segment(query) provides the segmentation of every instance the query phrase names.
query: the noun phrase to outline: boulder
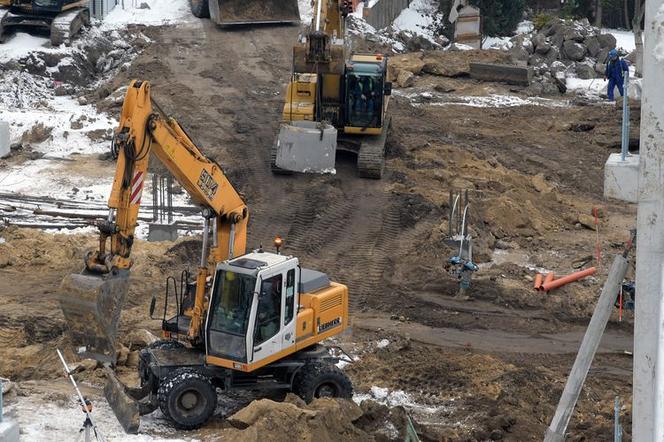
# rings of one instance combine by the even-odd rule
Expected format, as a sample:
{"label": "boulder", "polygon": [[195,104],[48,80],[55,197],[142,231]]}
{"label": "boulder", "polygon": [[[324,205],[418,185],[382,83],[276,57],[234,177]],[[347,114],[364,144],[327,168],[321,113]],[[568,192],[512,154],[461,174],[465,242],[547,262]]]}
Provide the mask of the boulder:
{"label": "boulder", "polygon": [[591,79],[596,77],[595,69],[590,65],[584,62],[578,62],[575,66],[575,72],[578,78],[583,79]]}
{"label": "boulder", "polygon": [[593,58],[597,57],[601,50],[602,49],[598,39],[594,36],[589,36],[591,37],[587,37],[584,41],[585,46],[587,47],[588,53]]}
{"label": "boulder", "polygon": [[566,66],[561,62],[557,60],[552,63],[551,64],[549,68],[551,73],[555,76],[555,74],[565,72],[566,70]]}
{"label": "boulder", "polygon": [[566,27],[563,33],[563,37],[564,41],[570,41],[583,42],[584,38],[584,37],[581,32],[577,29],[573,27]]}
{"label": "boulder", "polygon": [[134,329],[124,336],[123,343],[131,350],[136,350],[144,348],[158,340],[156,336],[149,331],[145,329]]}
{"label": "boulder", "polygon": [[563,55],[567,58],[574,61],[579,61],[583,60],[586,52],[586,47],[575,41],[569,40],[564,42],[563,47]]}
{"label": "boulder", "polygon": [[547,40],[546,35],[539,33],[534,36],[532,40],[534,47],[535,52],[543,55],[547,53],[551,48],[551,44]]}
{"label": "boulder", "polygon": [[126,365],[128,357],[130,353],[129,349],[123,345],[121,343],[116,353],[117,357],[117,358],[116,362],[118,366],[121,366]]}
{"label": "boulder", "polygon": [[[417,75],[421,73],[423,68],[425,64],[421,58],[421,54],[407,54],[391,57],[390,58],[388,66],[396,68],[400,70],[405,70]],[[395,72],[395,80],[396,78],[396,74],[399,72]]]}
{"label": "boulder", "polygon": [[606,62],[608,58],[608,54],[610,50],[609,48],[602,48],[598,54],[596,58],[598,63],[602,63],[602,64],[606,63]]}
{"label": "boulder", "polygon": [[598,34],[597,38],[600,44],[601,48],[605,48],[612,49],[616,47],[617,42],[615,37],[611,34],[606,33],[608,34]]}
{"label": "boulder", "polygon": [[400,70],[397,75],[397,79],[396,79],[398,86],[402,88],[406,88],[411,87],[414,83],[415,79],[415,75],[413,73],[406,70]]}
{"label": "boulder", "polygon": [[527,65],[530,54],[525,47],[516,45],[511,48],[508,51],[510,58],[511,62],[516,65]]}
{"label": "boulder", "polygon": [[539,66],[543,64],[545,59],[542,55],[535,53],[528,58],[528,65],[535,66]]}
{"label": "boulder", "polygon": [[545,55],[545,61],[544,61],[547,65],[551,65],[554,62],[560,58],[560,52],[558,48],[556,47],[551,47],[550,51]]}

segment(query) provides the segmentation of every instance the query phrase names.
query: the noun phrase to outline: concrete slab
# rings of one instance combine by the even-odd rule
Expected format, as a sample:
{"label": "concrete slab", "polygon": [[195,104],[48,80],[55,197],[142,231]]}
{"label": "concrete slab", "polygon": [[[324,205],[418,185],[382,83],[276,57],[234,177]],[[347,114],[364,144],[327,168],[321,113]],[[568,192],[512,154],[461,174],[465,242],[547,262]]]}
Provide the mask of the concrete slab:
{"label": "concrete slab", "polygon": [[290,124],[281,124],[277,142],[277,154],[275,163],[279,168],[296,172],[319,173],[335,173],[335,162],[337,131],[334,127],[328,124],[305,121],[295,121]]}
{"label": "concrete slab", "polygon": [[470,63],[470,72],[471,78],[484,81],[503,82],[510,84],[529,86],[533,76],[533,71],[532,67],[524,67],[509,65],[486,63]]}
{"label": "concrete slab", "polygon": [[165,241],[173,241],[177,240],[178,236],[177,225],[173,223],[169,224],[153,223],[149,223],[148,241],[154,242]]}
{"label": "concrete slab", "polygon": [[610,155],[605,165],[604,176],[604,196],[607,198],[613,198],[628,202],[636,203],[638,200],[639,162],[639,155],[627,155],[625,161],[622,161],[620,152]]}
{"label": "concrete slab", "polygon": [[19,429],[18,424],[10,420],[4,419],[0,424],[0,442],[19,442]]}
{"label": "concrete slab", "polygon": [[0,158],[4,158],[10,154],[10,143],[9,126],[9,122],[0,121]]}

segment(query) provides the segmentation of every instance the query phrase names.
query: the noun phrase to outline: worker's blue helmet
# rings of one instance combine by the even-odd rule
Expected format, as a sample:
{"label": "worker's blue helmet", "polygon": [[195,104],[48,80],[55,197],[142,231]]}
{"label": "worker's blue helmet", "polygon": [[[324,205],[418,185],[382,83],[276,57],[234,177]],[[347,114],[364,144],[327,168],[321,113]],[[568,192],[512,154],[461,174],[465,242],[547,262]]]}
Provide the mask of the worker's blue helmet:
{"label": "worker's blue helmet", "polygon": [[618,53],[616,49],[611,49],[609,52],[608,56],[610,60],[614,60],[618,57]]}

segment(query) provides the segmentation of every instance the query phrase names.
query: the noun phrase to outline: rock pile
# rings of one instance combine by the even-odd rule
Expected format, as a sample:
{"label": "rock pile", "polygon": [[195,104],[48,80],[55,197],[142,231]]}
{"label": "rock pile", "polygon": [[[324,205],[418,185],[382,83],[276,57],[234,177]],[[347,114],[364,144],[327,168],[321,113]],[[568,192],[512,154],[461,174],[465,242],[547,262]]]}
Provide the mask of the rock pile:
{"label": "rock pile", "polygon": [[512,45],[509,52],[513,64],[533,66],[535,77],[534,86],[541,85],[544,93],[555,91],[559,88],[555,85],[555,78],[562,79],[569,76],[584,79],[591,79],[603,75],[608,52],[616,46],[616,38],[610,34],[603,34],[600,29],[590,25],[587,19],[577,21],[558,19],[554,19],[540,29],[526,34],[519,34],[511,39]]}

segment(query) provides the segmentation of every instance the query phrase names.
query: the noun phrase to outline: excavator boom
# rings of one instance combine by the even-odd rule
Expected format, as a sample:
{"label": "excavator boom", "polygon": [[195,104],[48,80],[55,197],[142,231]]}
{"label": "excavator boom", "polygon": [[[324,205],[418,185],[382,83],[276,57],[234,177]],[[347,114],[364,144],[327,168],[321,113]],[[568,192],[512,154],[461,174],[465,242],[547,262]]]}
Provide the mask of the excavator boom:
{"label": "excavator boom", "polygon": [[[194,202],[200,206],[204,217],[203,252],[197,275],[197,285],[188,334],[189,339],[193,342],[200,340],[202,321],[204,313],[206,279],[208,275],[208,260],[213,264],[245,252],[248,211],[242,199],[226,178],[218,164],[204,156],[176,121],[154,107],[148,82],[133,81],[127,91],[114,141],[118,156],[115,176],[108,204],[109,212],[107,219],[99,220],[99,248],[85,255],[85,270],[80,274],[68,275],[60,287],[60,304],[67,322],[73,346],[80,354],[105,362],[115,363],[115,342],[120,314],[128,292],[129,271],[132,265],[131,252],[150,155],[154,154],[165,166],[188,193]],[[213,234],[212,245],[208,247],[209,234]]]}

